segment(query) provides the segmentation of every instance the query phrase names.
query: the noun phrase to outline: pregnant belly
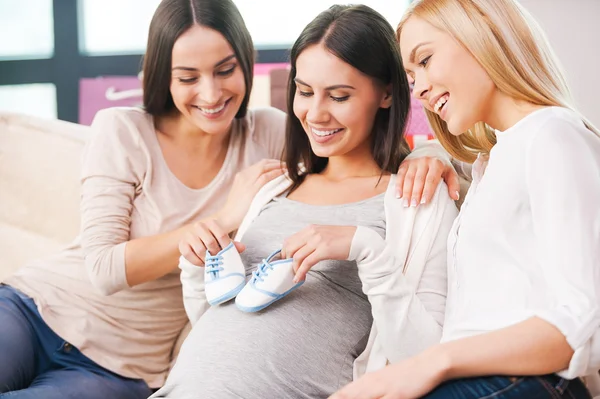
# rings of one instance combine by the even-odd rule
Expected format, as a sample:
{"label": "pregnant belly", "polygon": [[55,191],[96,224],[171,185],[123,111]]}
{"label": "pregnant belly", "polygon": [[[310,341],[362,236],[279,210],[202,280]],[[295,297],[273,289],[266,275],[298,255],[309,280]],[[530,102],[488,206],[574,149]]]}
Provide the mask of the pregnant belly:
{"label": "pregnant belly", "polygon": [[353,361],[364,350],[372,322],[369,302],[365,299],[340,288],[327,286],[313,287],[305,285],[295,292],[258,313],[244,313],[237,309],[233,302],[209,309],[194,327],[182,349],[177,366],[169,378],[169,384],[188,387],[196,392],[197,397],[222,399],[239,397],[250,398],[280,397],[309,398],[326,397],[337,389],[339,385],[351,381]]}

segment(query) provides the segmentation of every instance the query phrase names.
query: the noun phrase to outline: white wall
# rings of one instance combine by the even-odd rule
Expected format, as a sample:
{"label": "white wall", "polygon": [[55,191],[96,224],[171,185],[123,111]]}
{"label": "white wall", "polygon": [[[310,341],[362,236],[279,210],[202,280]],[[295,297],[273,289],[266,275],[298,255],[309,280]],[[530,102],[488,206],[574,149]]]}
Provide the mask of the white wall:
{"label": "white wall", "polygon": [[596,127],[600,127],[600,0],[520,0],[521,4],[531,12],[545,31],[554,50],[561,62],[578,108]]}

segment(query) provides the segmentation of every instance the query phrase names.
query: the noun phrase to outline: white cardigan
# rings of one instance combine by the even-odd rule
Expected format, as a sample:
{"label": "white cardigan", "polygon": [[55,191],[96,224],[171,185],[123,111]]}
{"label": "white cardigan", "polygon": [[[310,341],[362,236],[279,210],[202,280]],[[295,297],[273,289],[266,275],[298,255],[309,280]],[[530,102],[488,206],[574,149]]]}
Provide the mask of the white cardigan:
{"label": "white cardigan", "polygon": [[[356,260],[363,290],[371,304],[374,322],[365,351],[354,362],[354,379],[368,372],[382,368],[386,365],[415,355],[440,341],[444,317],[447,286],[447,237],[458,211],[452,199],[448,196],[445,184],[441,182],[431,202],[416,208],[405,208],[395,196],[396,175],[392,175],[385,196],[386,236],[385,240],[368,227],[358,226],[351,245],[349,260]],[[193,265],[181,257],[180,264],[185,310],[194,324],[208,307],[204,293],[203,269]],[[290,180],[283,176],[265,185],[255,197],[235,237],[238,242],[264,206],[291,186]]]}

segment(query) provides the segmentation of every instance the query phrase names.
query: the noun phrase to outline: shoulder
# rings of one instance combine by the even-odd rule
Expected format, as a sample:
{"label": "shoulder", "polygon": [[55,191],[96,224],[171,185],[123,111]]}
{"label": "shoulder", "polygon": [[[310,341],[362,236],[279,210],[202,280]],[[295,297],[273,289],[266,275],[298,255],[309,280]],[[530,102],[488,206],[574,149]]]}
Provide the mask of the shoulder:
{"label": "shoulder", "polygon": [[543,118],[540,118],[538,125],[531,131],[531,136],[527,150],[528,154],[536,159],[543,158],[550,160],[559,161],[560,158],[575,158],[589,152],[592,148],[595,152],[600,151],[600,136],[586,127],[580,115],[570,109],[559,107],[552,107],[544,111]]}
{"label": "shoulder", "polygon": [[538,142],[546,140],[552,143],[553,142],[566,140],[570,137],[593,137],[595,134],[586,127],[581,117],[575,112],[569,109],[561,107],[549,107],[540,111],[538,115],[531,119],[531,123],[522,127],[523,132],[529,135],[532,141]]}
{"label": "shoulder", "polygon": [[153,117],[140,108],[127,108],[123,107],[119,108],[116,107],[100,110],[96,115],[91,125],[92,132],[92,136],[87,146],[86,156],[94,156],[93,153],[106,154],[105,156],[113,157],[117,154],[126,154],[126,157],[131,160],[134,158],[145,159],[154,136]]}
{"label": "shoulder", "polygon": [[[550,195],[560,197],[564,191],[571,195],[570,201],[577,197],[577,190],[584,190],[586,186],[596,184],[600,175],[600,135],[588,128],[578,114],[570,110],[557,108],[538,126],[525,150],[524,176],[529,195],[533,198],[546,198]],[[560,192],[556,192],[556,187],[560,187]]]}
{"label": "shoulder", "polygon": [[[458,211],[453,200],[449,197],[446,184],[442,182],[438,186],[434,196],[430,202],[416,207],[404,207],[402,200],[395,197],[394,190],[389,188],[385,198],[386,220],[386,240],[394,246],[397,258],[404,262],[405,276],[412,285],[418,285],[431,254],[435,254],[439,251],[445,251],[448,234],[457,215]],[[445,262],[440,263],[433,263],[433,266],[445,270]],[[390,181],[390,186],[395,184],[395,175]]]}
{"label": "shoulder", "polygon": [[285,123],[287,114],[279,109],[272,107],[260,107],[248,109],[248,115],[254,122],[259,124],[272,123]]}
{"label": "shoulder", "polygon": [[249,137],[254,144],[261,148],[264,152],[263,157],[275,158],[276,159],[280,158],[284,148],[287,114],[280,110],[272,107],[265,107],[249,109],[243,125],[246,130],[244,137]]}
{"label": "shoulder", "polygon": [[402,200],[396,197],[396,190],[395,190],[397,175],[395,174],[391,174],[385,197],[385,206],[395,210],[395,212],[402,213],[409,211],[411,209],[417,209],[430,211],[434,208],[442,206],[443,207],[449,204],[455,207],[454,200],[448,195],[448,188],[445,182],[441,181],[438,185],[434,194],[431,200],[428,204],[420,205],[416,208],[412,207],[404,207]]}
{"label": "shoulder", "polygon": [[444,181],[441,181],[438,186],[430,202],[418,207],[417,218],[425,218],[428,220],[432,217],[434,217],[436,221],[435,226],[438,226],[450,223],[451,224],[459,212],[455,201],[450,197],[448,187]]}
{"label": "shoulder", "polygon": [[115,107],[101,110],[97,112],[91,125],[91,127],[94,132],[94,140],[103,142],[112,141],[127,143],[133,145],[139,146],[149,131],[153,133],[153,118],[142,109],[130,107]]}
{"label": "shoulder", "polygon": [[[409,231],[404,228],[407,223],[413,225],[413,231],[417,231],[429,228],[435,229],[445,220],[452,220],[458,214],[458,210],[454,201],[449,195],[447,186],[442,180],[439,184],[434,195],[429,203],[420,205],[417,207],[405,207],[401,199],[396,198],[395,191],[396,175],[392,175],[389,184],[385,197],[386,219],[386,223],[389,229],[393,231]],[[436,223],[428,223],[432,220],[436,220]]]}
{"label": "shoulder", "polygon": [[251,136],[256,137],[260,137],[273,134],[278,135],[283,135],[285,130],[287,114],[280,110],[272,107],[262,107],[260,108],[255,108],[249,109],[246,117],[247,121],[247,125],[250,131]]}
{"label": "shoulder", "polygon": [[92,123],[92,127],[99,124],[111,124],[120,125],[124,124],[147,125],[153,118],[141,108],[129,107],[114,107],[103,109],[97,112]]}

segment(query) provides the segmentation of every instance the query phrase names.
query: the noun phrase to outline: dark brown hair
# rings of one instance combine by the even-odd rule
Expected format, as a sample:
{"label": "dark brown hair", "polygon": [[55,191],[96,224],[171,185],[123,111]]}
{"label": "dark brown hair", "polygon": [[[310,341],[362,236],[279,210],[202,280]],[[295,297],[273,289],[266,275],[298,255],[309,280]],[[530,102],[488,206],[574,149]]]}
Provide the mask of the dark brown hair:
{"label": "dark brown hair", "polygon": [[255,53],[251,37],[240,13],[232,0],[163,0],[158,7],[152,19],[149,30],[147,48],[143,64],[143,101],[144,107],[148,113],[154,116],[162,116],[172,111],[175,107],[170,91],[172,60],[172,51],[175,41],[186,31],[194,25],[201,25],[217,31],[222,34],[232,47],[243,72],[246,89],[244,99],[235,117],[240,119],[246,115],[250,94],[252,88],[254,57]]}
{"label": "dark brown hair", "polygon": [[404,131],[410,108],[410,89],[400,55],[393,28],[382,15],[367,6],[361,5],[347,6],[335,5],[320,14],[307,25],[293,46],[291,52],[291,69],[288,85],[287,107],[289,116],[287,120],[286,135],[285,158],[287,165],[304,164],[305,174],[290,166],[289,173],[294,188],[300,185],[306,173],[318,173],[324,170],[328,162],[327,158],[319,157],[313,152],[308,138],[299,119],[293,114],[293,106],[297,88],[295,82],[297,57],[309,46],[322,43],[333,54],[343,61],[384,85],[391,87],[392,105],[388,109],[380,108],[376,115],[371,135],[371,152],[378,166],[385,172],[396,173],[401,162],[410,151],[404,137]]}

